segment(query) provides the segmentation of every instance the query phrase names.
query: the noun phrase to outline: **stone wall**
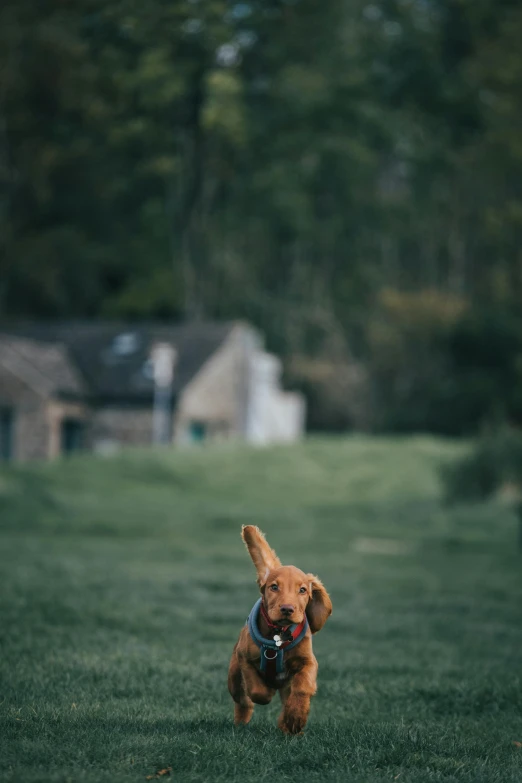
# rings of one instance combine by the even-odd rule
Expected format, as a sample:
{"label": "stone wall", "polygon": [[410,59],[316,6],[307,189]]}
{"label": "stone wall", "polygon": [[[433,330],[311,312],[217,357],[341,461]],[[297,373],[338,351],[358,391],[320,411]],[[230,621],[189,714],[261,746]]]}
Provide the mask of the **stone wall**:
{"label": "stone wall", "polygon": [[6,368],[0,366],[0,407],[10,409],[13,413],[13,440],[12,459],[18,461],[24,461],[47,458],[49,445],[49,427],[47,417],[45,400],[31,389],[28,385],[14,375]]}
{"label": "stone wall", "polygon": [[21,406],[15,409],[14,428],[14,448],[13,459],[22,462],[33,460],[49,459],[50,429],[45,402],[40,402],[40,404],[32,406]]}
{"label": "stone wall", "polygon": [[88,437],[90,447],[96,450],[101,450],[119,445],[124,446],[131,446],[146,445],[152,443],[152,409],[115,406],[106,406],[106,407],[94,410],[91,417]]}

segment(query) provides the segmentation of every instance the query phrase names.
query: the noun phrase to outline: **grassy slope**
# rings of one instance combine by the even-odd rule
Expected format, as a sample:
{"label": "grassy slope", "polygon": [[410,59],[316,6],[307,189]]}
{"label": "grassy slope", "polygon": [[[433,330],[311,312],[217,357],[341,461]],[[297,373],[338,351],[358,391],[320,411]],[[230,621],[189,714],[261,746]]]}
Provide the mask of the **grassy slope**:
{"label": "grassy slope", "polygon": [[[435,466],[453,453],[453,447],[427,439],[396,441],[354,439],[311,443],[298,448],[263,451],[208,450],[169,454],[131,453],[109,460],[82,459],[0,473],[1,661],[0,779],[23,781],[142,781],[159,767],[172,766],[175,781],[392,781],[520,781],[522,777],[522,722],[520,671],[522,652],[522,559],[514,547],[514,522],[508,512],[492,505],[449,510],[440,505]],[[279,703],[258,709],[250,726],[234,730],[225,674],[232,645],[256,596],[254,572],[238,535],[243,522],[260,524],[283,560],[320,574],[332,593],[334,614],[314,643],[320,666],[319,688],[305,737],[281,737],[275,726]]]}

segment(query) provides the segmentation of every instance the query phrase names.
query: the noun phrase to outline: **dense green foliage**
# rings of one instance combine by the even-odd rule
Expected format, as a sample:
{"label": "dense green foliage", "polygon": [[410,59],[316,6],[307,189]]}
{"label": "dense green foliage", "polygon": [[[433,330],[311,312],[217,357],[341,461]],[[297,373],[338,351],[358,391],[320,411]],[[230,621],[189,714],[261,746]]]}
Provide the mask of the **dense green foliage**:
{"label": "dense green foliage", "polygon": [[[425,438],[397,441],[360,439],[310,442],[301,447],[258,451],[223,449],[128,454],[105,460],[88,458],[2,471],[0,478],[0,563],[4,575],[0,597],[2,637],[0,721],[1,780],[142,782],[159,768],[172,767],[172,781],[226,783],[359,781],[518,783],[522,776],[520,674],[522,584],[519,553],[514,549],[515,523],[507,509],[492,504],[449,509],[441,506],[437,466],[457,454],[456,447]],[[275,727],[278,705],[257,708],[251,725],[234,730],[226,677],[229,655],[240,628],[257,595],[254,570],[240,539],[240,527],[245,521],[260,524],[283,560],[320,574],[331,592],[335,612],[313,643],[320,663],[319,685],[305,737],[286,738]]]}
{"label": "dense green foliage", "polygon": [[500,425],[522,425],[522,315],[513,308],[470,308],[459,299],[433,292],[425,295],[388,293],[382,300],[381,316],[369,329],[369,362],[377,403],[376,425],[387,429],[404,431],[427,430],[453,435],[473,434],[479,429],[491,429]]}
{"label": "dense green foliage", "polygon": [[[522,10],[515,0],[333,0],[319,5],[315,0],[152,0],[141,4],[133,0],[4,0],[0,14],[0,316],[94,316],[248,318],[267,333],[270,345],[293,359],[293,379],[313,386],[312,423],[338,427],[357,419],[342,404],[349,386],[345,370],[356,357],[375,375],[380,414],[371,426],[456,432],[474,430],[491,413],[483,389],[469,388],[463,403],[469,418],[434,415],[459,381],[448,370],[447,354],[438,352],[443,334],[431,332],[399,346],[406,363],[390,377],[386,340],[377,339],[388,319],[382,304],[391,291],[406,291],[420,306],[438,296],[475,311],[515,307],[522,298],[521,92],[522,68]],[[442,363],[448,375],[446,386],[427,399]],[[409,358],[433,352],[435,361],[413,370]]]}
{"label": "dense green foliage", "polygon": [[485,434],[475,442],[457,459],[441,466],[441,474],[446,490],[448,501],[479,501],[497,496],[513,504],[519,514],[522,514],[522,437],[519,430],[515,430],[502,428]]}

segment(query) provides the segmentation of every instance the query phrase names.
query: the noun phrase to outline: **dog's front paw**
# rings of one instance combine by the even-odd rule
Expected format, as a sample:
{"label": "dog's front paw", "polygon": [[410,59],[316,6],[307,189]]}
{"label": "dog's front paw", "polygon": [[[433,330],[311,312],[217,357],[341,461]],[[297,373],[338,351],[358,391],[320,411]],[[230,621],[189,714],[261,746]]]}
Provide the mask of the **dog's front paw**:
{"label": "dog's front paw", "polygon": [[284,708],[279,718],[278,727],[285,733],[291,735],[301,734],[307,722],[310,708],[310,697],[305,694],[293,694],[291,693],[286,701]]}
{"label": "dog's front paw", "polygon": [[252,717],[254,709],[253,706],[248,705],[234,704],[234,723],[237,727],[242,724],[248,724]]}
{"label": "dog's front paw", "polygon": [[290,735],[298,735],[303,733],[303,730],[306,724],[307,716],[297,713],[289,713],[285,711],[280,717],[278,723],[279,729],[284,733]]}

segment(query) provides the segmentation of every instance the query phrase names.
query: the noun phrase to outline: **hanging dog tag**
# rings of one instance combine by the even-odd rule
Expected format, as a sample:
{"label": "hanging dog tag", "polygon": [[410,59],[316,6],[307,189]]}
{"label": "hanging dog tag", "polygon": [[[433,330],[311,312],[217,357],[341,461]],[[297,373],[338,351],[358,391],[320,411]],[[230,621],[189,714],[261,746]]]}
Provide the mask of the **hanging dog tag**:
{"label": "hanging dog tag", "polygon": [[283,642],[280,636],[278,635],[274,635],[274,637],[273,637],[277,647],[281,647],[283,643]]}

